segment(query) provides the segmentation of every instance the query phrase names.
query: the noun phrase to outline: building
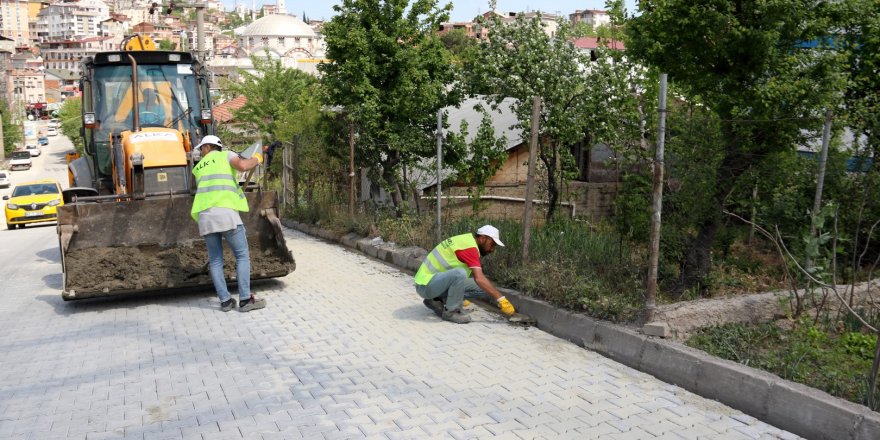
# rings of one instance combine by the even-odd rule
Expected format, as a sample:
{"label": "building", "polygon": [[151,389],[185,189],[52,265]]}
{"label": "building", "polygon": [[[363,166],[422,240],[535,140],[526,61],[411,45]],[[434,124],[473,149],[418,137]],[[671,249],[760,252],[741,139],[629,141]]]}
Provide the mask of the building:
{"label": "building", "polygon": [[122,35],[109,36],[92,37],[74,40],[54,41],[50,41],[43,43],[42,53],[45,59],[45,65],[47,69],[73,72],[78,77],[81,73],[81,61],[84,56],[94,56],[96,52],[118,50],[122,40]]}
{"label": "building", "polygon": [[80,75],[71,70],[54,70],[48,69],[44,71],[45,76],[44,81],[46,92],[47,102],[50,108],[55,104],[63,102],[67,97],[79,96],[79,83]]}
{"label": "building", "polygon": [[[493,11],[489,11],[482,14],[482,17],[488,20],[496,19],[500,20],[503,24],[509,24],[515,21],[520,14],[527,20],[540,15],[543,26],[546,33],[551,36],[555,35],[558,28],[558,15],[538,11],[520,12],[510,12],[503,14]],[[437,32],[439,36],[454,30],[463,30],[468,37],[484,39],[488,36],[488,29],[483,27],[478,30],[477,22],[463,22],[445,23],[441,24]]]}
{"label": "building", "polygon": [[130,20],[126,16],[119,14],[111,14],[111,17],[103,21],[99,25],[99,29],[98,36],[126,35],[129,33],[130,25]]}
{"label": "building", "polygon": [[29,8],[27,0],[0,0],[0,36],[6,37],[12,39],[17,46],[24,46],[28,45],[30,40],[29,19]]}
{"label": "building", "polygon": [[36,40],[40,42],[64,40],[73,40],[81,38],[97,36],[100,34],[100,24],[110,17],[109,7],[102,0],[73,0],[71,1],[63,1],[51,4],[39,12],[35,26],[37,34]]}
{"label": "building", "polygon": [[45,110],[47,106],[44,79],[44,74],[38,71],[26,69],[15,69],[10,72],[7,82],[7,90],[12,99],[12,106],[22,109],[28,113],[38,116]]}
{"label": "building", "polygon": [[43,57],[36,55],[33,52],[25,50],[27,51],[20,51],[11,56],[11,69],[28,70],[43,70]]}
{"label": "building", "polygon": [[284,58],[302,59],[311,58],[322,58],[326,54],[323,39],[313,28],[294,15],[278,14],[263,17],[251,23],[238,36],[238,47],[247,55],[262,53],[267,50],[275,55]]}
{"label": "building", "polygon": [[594,28],[602,26],[610,26],[611,22],[611,18],[607,11],[601,10],[590,9],[586,10],[577,10],[568,16],[572,24],[584,23]]}

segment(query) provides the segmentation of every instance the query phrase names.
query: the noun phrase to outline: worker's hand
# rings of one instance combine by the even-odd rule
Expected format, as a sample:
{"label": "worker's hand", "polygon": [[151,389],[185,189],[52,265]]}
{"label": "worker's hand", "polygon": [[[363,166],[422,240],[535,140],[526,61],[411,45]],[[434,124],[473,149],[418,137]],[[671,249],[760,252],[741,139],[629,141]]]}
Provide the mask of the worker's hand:
{"label": "worker's hand", "polygon": [[255,152],[251,157],[257,159],[258,163],[261,164],[263,163],[263,157],[261,153]]}
{"label": "worker's hand", "polygon": [[497,298],[497,302],[501,311],[503,315],[509,317],[515,314],[516,312],[513,306],[506,298],[502,296],[503,297]]}

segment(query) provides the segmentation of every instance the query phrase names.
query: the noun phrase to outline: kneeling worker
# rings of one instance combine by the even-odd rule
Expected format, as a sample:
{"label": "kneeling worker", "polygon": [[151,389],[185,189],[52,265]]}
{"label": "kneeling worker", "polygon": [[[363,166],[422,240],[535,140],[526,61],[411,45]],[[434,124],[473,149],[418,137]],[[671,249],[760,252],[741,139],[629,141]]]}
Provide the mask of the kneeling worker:
{"label": "kneeling worker", "polygon": [[417,293],[424,299],[424,304],[444,320],[461,324],[470,322],[470,317],[462,312],[461,308],[465,297],[474,298],[489,296],[495,300],[505,316],[512,316],[515,312],[513,305],[500,293],[483,273],[479,257],[493,253],[495,246],[504,246],[500,239],[498,229],[490,225],[485,225],[473,233],[468,233],[451,237],[438,244],[426,257],[415,276],[415,285]]}

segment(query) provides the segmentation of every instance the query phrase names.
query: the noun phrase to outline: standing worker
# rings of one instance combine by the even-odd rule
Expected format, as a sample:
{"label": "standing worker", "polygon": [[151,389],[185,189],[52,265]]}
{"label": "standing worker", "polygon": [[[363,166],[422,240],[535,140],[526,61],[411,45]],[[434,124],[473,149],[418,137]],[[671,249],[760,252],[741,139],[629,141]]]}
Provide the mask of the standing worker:
{"label": "standing worker", "polygon": [[265,307],[266,303],[265,299],[258,299],[250,292],[250,266],[249,251],[245,228],[238,211],[249,212],[247,200],[237,180],[233,169],[244,172],[253,169],[263,161],[261,153],[254,151],[250,158],[245,158],[232,151],[222,151],[222,142],[216,135],[206,135],[197,146],[202,158],[194,167],[192,172],[197,183],[197,190],[191,212],[193,219],[198,222],[199,234],[204,237],[208,253],[210,274],[219,299],[221,311],[228,312],[236,305],[228,290],[223,270],[223,255],[222,238],[225,238],[235,257],[239,299],[238,308],[241,313]]}
{"label": "standing worker", "polygon": [[481,226],[475,233],[468,233],[451,237],[438,244],[426,257],[415,276],[415,285],[417,293],[424,299],[423,303],[444,320],[461,324],[470,322],[470,317],[462,312],[462,305],[465,297],[472,298],[489,296],[495,299],[504,316],[512,316],[515,312],[513,305],[500,293],[483,273],[479,257],[491,254],[497,246],[504,246],[500,239],[498,228],[490,225]]}

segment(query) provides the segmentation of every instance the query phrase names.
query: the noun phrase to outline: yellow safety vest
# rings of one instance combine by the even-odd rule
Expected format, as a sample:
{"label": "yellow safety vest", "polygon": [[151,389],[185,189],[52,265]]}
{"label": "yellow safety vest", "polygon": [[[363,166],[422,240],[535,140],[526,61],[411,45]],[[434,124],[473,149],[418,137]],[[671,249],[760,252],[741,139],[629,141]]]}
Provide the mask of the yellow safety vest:
{"label": "yellow safety vest", "polygon": [[431,279],[436,274],[458,268],[465,269],[468,277],[471,277],[471,269],[457,258],[455,251],[477,247],[476,239],[472,233],[467,233],[446,239],[436,246],[426,257],[416,274],[414,279],[416,284],[421,285],[427,285]]}
{"label": "yellow safety vest", "polygon": [[245,212],[249,211],[247,200],[235,177],[234,171],[226,156],[228,152],[218,151],[212,151],[199,161],[194,167],[192,171],[197,183],[197,190],[192,207],[191,214],[194,220],[198,222],[198,214],[202,211],[214,207],[223,207]]}

